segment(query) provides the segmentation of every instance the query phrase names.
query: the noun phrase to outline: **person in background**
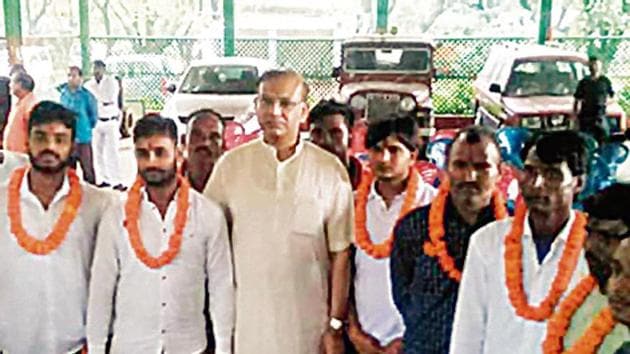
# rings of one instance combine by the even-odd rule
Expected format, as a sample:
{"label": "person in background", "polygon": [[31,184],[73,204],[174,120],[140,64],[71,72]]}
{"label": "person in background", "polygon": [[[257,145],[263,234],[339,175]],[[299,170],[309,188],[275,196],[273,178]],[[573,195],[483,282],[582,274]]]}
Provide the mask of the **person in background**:
{"label": "person in background", "polygon": [[88,90],[83,87],[83,74],[81,69],[75,66],[71,66],[68,70],[68,82],[60,87],[61,96],[60,100],[62,105],[76,113],[77,116],[76,125],[75,148],[73,161],[72,165],[76,167],[77,159],[80,164],[83,172],[83,179],[89,183],[95,184],[95,178],[93,162],[92,143],[93,130],[98,121],[98,108],[96,98]]}
{"label": "person in background", "polygon": [[202,109],[191,114],[187,124],[186,147],[186,160],[182,169],[184,175],[186,175],[192,186],[197,191],[202,192],[206,185],[216,163],[219,158],[223,153],[223,132],[224,128],[222,118],[220,114],[210,109]]}
{"label": "person in background", "polygon": [[35,85],[33,78],[29,74],[20,71],[14,74],[11,78],[11,92],[18,100],[15,106],[10,112],[7,124],[5,128],[3,142],[6,150],[27,154],[28,126],[28,122],[31,110],[38,101],[33,93]]}
{"label": "person in background", "polygon": [[120,123],[121,113],[118,106],[119,91],[119,83],[114,77],[106,73],[106,64],[100,60],[93,61],[93,78],[87,81],[84,86],[96,99],[98,103],[98,121],[93,133],[92,145],[96,178],[99,187],[107,187],[112,186],[117,190],[124,190],[119,174],[120,166],[119,157]]}

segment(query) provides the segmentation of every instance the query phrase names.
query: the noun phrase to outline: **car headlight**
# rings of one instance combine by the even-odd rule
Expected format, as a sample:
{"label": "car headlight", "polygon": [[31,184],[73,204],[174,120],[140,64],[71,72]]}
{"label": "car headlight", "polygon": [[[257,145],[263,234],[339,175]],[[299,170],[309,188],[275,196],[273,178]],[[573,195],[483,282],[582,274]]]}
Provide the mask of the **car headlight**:
{"label": "car headlight", "polygon": [[522,117],[521,120],[521,126],[530,129],[538,129],[542,128],[542,120],[538,117]]}
{"label": "car headlight", "polygon": [[360,110],[366,109],[368,101],[367,100],[364,96],[360,95],[356,95],[350,99],[350,106],[355,109]]}
{"label": "car headlight", "polygon": [[399,106],[402,111],[409,112],[413,110],[415,108],[416,104],[415,100],[411,97],[407,96],[408,97],[405,97],[400,101]]}

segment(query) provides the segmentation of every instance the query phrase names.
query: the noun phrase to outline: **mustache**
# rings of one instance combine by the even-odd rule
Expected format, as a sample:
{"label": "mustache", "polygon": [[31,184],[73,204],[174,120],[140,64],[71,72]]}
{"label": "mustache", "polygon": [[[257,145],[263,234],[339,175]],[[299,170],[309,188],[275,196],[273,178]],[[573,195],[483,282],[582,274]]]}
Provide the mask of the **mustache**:
{"label": "mustache", "polygon": [[196,153],[200,152],[204,152],[209,154],[213,154],[213,153],[212,149],[208,146],[198,146],[192,151]]}
{"label": "mustache", "polygon": [[49,156],[55,157],[55,158],[60,160],[61,158],[58,154],[51,150],[45,150],[36,155],[36,158],[40,158],[45,156],[47,155],[51,155]]}
{"label": "mustache", "polygon": [[474,182],[458,182],[460,183],[455,183],[453,187],[458,190],[462,191],[463,190],[473,190],[479,192],[481,192],[482,188],[476,183]]}

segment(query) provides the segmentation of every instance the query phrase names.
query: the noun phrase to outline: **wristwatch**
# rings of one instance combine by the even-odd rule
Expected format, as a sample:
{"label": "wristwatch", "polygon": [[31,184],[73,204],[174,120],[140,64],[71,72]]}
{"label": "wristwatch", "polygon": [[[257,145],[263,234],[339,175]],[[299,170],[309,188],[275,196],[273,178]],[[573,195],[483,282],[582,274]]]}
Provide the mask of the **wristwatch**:
{"label": "wristwatch", "polygon": [[341,320],[337,318],[333,317],[332,316],[329,322],[329,327],[332,331],[337,332],[341,332],[344,326],[344,322]]}

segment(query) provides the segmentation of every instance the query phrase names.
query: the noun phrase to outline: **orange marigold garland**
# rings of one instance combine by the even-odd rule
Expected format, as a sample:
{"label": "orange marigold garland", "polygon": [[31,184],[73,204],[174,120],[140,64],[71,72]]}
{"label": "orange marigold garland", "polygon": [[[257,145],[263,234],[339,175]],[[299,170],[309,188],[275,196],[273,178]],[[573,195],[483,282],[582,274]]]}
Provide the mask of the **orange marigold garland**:
{"label": "orange marigold garland", "polygon": [[138,225],[141,201],[141,189],[145,184],[139,177],[129,191],[127,201],[125,205],[125,211],[126,219],[124,224],[128,234],[131,245],[138,259],[148,267],[156,269],[170,263],[178,254],[181,246],[183,233],[187,220],[187,215],[189,207],[189,202],[190,184],[185,178],[178,176],[179,189],[177,199],[177,206],[175,218],[174,231],[169,240],[169,247],[158,257],[154,257],[150,255],[143,245]]}
{"label": "orange marigold garland", "polygon": [[522,238],[527,209],[521,200],[517,205],[511,229],[505,239],[505,252],[504,257],[506,272],[506,283],[508,290],[509,299],[517,314],[526,319],[537,321],[543,321],[550,317],[562,295],[567,288],[576,267],[586,234],[585,228],[587,221],[586,217],[582,212],[577,212],[567,240],[563,254],[559,263],[558,269],[548,294],[538,306],[530,306],[523,286],[522,253]]}
{"label": "orange marigold garland", "polygon": [[[374,178],[370,171],[364,171],[360,184],[357,188],[355,206],[355,222],[356,244],[367,254],[376,259],[382,259],[390,256],[393,246],[394,239],[393,230],[385,241],[379,244],[372,243],[366,225],[367,218],[366,215],[366,207],[369,194]],[[420,178],[418,172],[414,169],[410,169],[409,179],[407,184],[406,195],[398,219],[398,221],[413,209],[415,205],[416,192]]]}
{"label": "orange marigold garland", "polygon": [[28,168],[23,167],[17,169],[12,173],[8,187],[8,199],[7,203],[8,215],[10,223],[10,230],[17,240],[18,244],[25,250],[30,253],[38,255],[46,255],[57,249],[65,239],[70,227],[77,215],[82,197],[82,192],[79,179],[74,170],[70,169],[67,171],[70,189],[62,212],[49,235],[43,240],[37,239],[29,235],[22,225],[22,217],[20,203],[20,188]]}
{"label": "orange marigold garland", "polygon": [[604,308],[595,318],[591,324],[577,342],[570,348],[564,351],[564,337],[570,325],[571,319],[575,313],[594,289],[596,285],[595,279],[589,275],[580,281],[580,282],[562,302],[559,306],[558,310],[549,320],[547,324],[547,336],[543,344],[543,350],[544,354],[590,354],[595,353],[603,342],[605,338],[614,328],[616,324],[609,307]]}
{"label": "orange marigold garland", "polygon": [[[429,213],[429,240],[423,244],[423,249],[424,253],[431,257],[436,257],[441,268],[451,279],[457,282],[461,281],[462,274],[461,270],[457,269],[453,258],[449,255],[447,246],[443,239],[445,234],[444,223],[444,213],[449,192],[450,192],[450,182],[446,178],[439,187],[438,194],[432,202]],[[504,199],[500,191],[495,190],[492,197],[495,220],[500,220],[506,218],[508,214]]]}

